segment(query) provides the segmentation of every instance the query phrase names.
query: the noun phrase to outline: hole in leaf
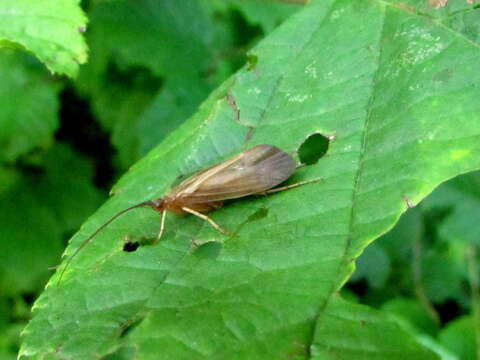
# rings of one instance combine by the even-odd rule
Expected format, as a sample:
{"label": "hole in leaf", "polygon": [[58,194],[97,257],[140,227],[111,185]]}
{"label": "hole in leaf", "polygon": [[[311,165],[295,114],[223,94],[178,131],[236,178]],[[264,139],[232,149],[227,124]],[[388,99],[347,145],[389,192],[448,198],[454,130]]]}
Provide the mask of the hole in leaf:
{"label": "hole in leaf", "polygon": [[137,241],[128,241],[124,243],[123,247],[123,251],[128,252],[133,252],[137,250],[140,245],[141,244]]}
{"label": "hole in leaf", "polygon": [[299,158],[302,164],[311,165],[316,163],[319,159],[325,155],[328,149],[329,143],[329,139],[321,134],[316,133],[311,135],[303,142],[298,151]]}

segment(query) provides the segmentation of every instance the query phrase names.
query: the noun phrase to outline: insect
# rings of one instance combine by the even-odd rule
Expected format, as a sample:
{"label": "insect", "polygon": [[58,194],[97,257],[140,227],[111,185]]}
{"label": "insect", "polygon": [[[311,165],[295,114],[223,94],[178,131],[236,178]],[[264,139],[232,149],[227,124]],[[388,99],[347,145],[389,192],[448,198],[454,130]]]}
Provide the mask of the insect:
{"label": "insect", "polygon": [[197,173],[188,178],[172,189],[165,197],[147,201],[131,206],[119,212],[102,225],[85,240],[80,245],[67,261],[59,276],[59,282],[71,261],[98,233],[120,216],[131,210],[141,207],[149,207],[161,213],[160,230],[157,237],[157,242],[163,236],[167,211],[179,214],[191,214],[207,221],[210,225],[223,234],[230,235],[230,233],[224,229],[206,214],[223,206],[224,200],[233,199],[258,194],[264,195],[289,189],[321,180],[316,178],[280,187],[274,188],[289,178],[296,169],[295,160],[288,154],[275,146],[263,144],[255,146],[240,153],[233,157]]}

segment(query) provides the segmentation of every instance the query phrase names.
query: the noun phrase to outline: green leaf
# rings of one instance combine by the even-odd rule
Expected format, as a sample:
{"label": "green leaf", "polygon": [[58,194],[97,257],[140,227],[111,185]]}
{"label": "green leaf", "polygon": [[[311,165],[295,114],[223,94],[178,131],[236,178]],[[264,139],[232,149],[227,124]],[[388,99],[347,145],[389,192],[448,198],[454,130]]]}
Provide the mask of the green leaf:
{"label": "green leaf", "polygon": [[386,313],[361,305],[347,302],[334,295],[317,321],[316,333],[311,350],[311,356],[308,358],[321,360],[354,359],[358,360],[365,359],[419,359],[423,360],[440,358],[419,343],[412,334],[397,324],[395,320]]}
{"label": "green leaf", "polygon": [[48,274],[48,267],[55,265],[62,248],[61,237],[61,232],[57,225],[54,215],[50,209],[42,204],[41,200],[31,191],[32,185],[27,179],[21,178],[17,185],[8,192],[2,194],[0,204],[2,216],[0,218],[1,239],[0,264],[1,273],[0,282],[0,288],[3,294],[13,294],[35,290],[40,280],[44,281]]}
{"label": "green leaf", "polygon": [[475,244],[480,245],[480,240],[476,231],[477,225],[480,221],[480,193],[478,195],[479,173],[474,173],[453,180],[439,187],[426,202],[427,208],[437,207],[448,208],[450,211],[439,227],[439,233],[442,238],[453,246],[455,245],[464,247],[470,244]]}
{"label": "green leaf", "polygon": [[480,195],[478,186],[480,178],[479,173],[475,172],[451,180],[437,188],[421,206],[429,213],[443,213],[441,221],[434,226],[438,236],[437,242],[427,251],[423,260],[423,276],[425,280],[425,288],[429,297],[436,302],[442,302],[449,299],[454,299],[466,308],[470,308],[470,288],[465,286],[469,281],[466,255],[468,247],[480,243],[475,230],[480,219],[479,215],[480,209]]}
{"label": "green leaf", "polygon": [[45,64],[52,73],[65,74],[73,78],[77,73],[79,65],[87,61],[87,48],[81,33],[85,31],[86,18],[79,6],[79,0],[57,0],[53,1],[47,0],[17,0],[13,1],[7,0],[0,0],[0,40],[5,40],[19,44],[32,53]]}
{"label": "green leaf", "polygon": [[[212,35],[212,27],[206,12],[197,0],[190,0],[183,2],[169,0],[158,2],[147,0],[128,0],[117,2],[101,2],[94,7],[91,16],[94,46],[102,44],[105,52],[114,52],[115,59],[122,65],[144,67],[150,69],[155,75],[161,76],[173,74],[198,73],[200,64],[205,64],[209,53],[209,45]],[[91,59],[97,63],[106,59]],[[100,38],[98,33],[103,33],[106,37]],[[93,29],[94,21],[97,25]]]}
{"label": "green leaf", "polygon": [[[422,207],[411,209],[404,213],[393,229],[381,237],[376,243],[386,251],[393,264],[392,268],[399,267],[403,267],[411,263],[412,257],[412,251],[416,240],[421,240],[424,235],[424,228],[422,211],[424,202],[422,202]],[[429,196],[427,200],[431,197]]]}
{"label": "green leaf", "polygon": [[[139,109],[148,109],[154,98],[153,94],[147,91],[140,89],[135,89],[127,94],[129,96],[119,98],[114,111],[118,113],[115,119],[115,123],[112,129],[112,143],[116,149],[118,149],[119,164],[121,168],[126,168],[140,157],[140,142],[142,141],[138,130],[139,124]],[[114,99],[112,98],[106,100],[109,101]],[[124,94],[120,89],[117,90]]]}
{"label": "green leaf", "polygon": [[55,144],[57,145],[42,158],[42,166],[44,175],[36,182],[35,187],[37,197],[41,198],[44,205],[48,206],[55,214],[55,217],[62,231],[69,233],[73,233],[78,227],[104,199],[102,195],[95,187],[93,183],[94,172],[91,163],[85,158],[76,153],[69,147],[63,144]]}
{"label": "green leaf", "polygon": [[413,300],[413,299],[397,297],[383,304],[382,309],[395,316],[398,320],[414,329],[418,332],[433,335],[437,333],[438,329],[437,325],[418,301]]}
{"label": "green leaf", "polygon": [[0,53],[0,101],[0,148],[0,162],[12,162],[21,155],[26,153],[37,147],[46,147],[51,144],[54,132],[58,126],[58,93],[60,89],[59,84],[54,82],[31,58],[15,51],[2,49]]}
{"label": "green leaf", "polygon": [[364,278],[368,281],[369,285],[375,288],[380,288],[384,286],[390,274],[391,268],[390,260],[387,254],[383,248],[376,244],[369,246],[358,260],[356,272],[352,276],[351,281],[357,281]]}
{"label": "green leaf", "polygon": [[415,262],[421,260],[421,252],[418,257],[411,257],[415,254],[414,249],[417,242],[423,241],[424,229],[422,214],[420,207],[411,209],[404,213],[396,224],[394,228],[382,236],[373,244],[367,248],[357,260],[357,269],[350,279],[352,285],[363,278],[367,281],[369,286],[365,294],[362,295],[362,303],[375,306],[379,306],[390,299],[410,293],[414,293],[414,274]]}
{"label": "green leaf", "polygon": [[475,327],[474,318],[471,316],[465,316],[448,324],[446,328],[439,335],[440,342],[447,348],[456,354],[458,354],[459,359],[466,360],[476,360],[478,355],[478,351],[475,338]]}
{"label": "green leaf", "polygon": [[20,334],[21,330],[24,325],[23,323],[19,324],[14,324],[9,326],[5,329],[2,329],[2,337],[0,337],[0,360],[13,360],[17,359],[17,354],[19,346],[19,342]]}
{"label": "green leaf", "polygon": [[465,286],[467,278],[467,267],[465,261],[465,251],[461,254],[455,253],[452,248],[448,248],[440,250],[435,249],[424,255],[422,262],[422,277],[427,296],[432,302],[441,303],[450,299],[455,299],[461,304],[467,304],[469,295],[468,290]]}
{"label": "green leaf", "polygon": [[[208,97],[196,114],[135,165],[112,189],[113,196],[74,236],[65,254],[71,255],[81,242],[116,212],[141,201],[163,196],[179,176],[189,174],[256,144],[271,143],[293,154],[310,134],[321,133],[331,138],[327,154],[316,164],[298,169],[289,183],[321,176],[323,181],[266,197],[253,197],[233,202],[211,214],[214,220],[238,236],[224,237],[199,218],[168,216],[165,236],[157,246],[143,246],[133,253],[121,251],[125,236],[135,240],[157,236],[160,216],[149,209],[138,209],[112,223],[73,261],[60,286],[56,275],[34,306],[34,318],[25,330],[20,358],[88,358],[113,353],[125,344],[135,346],[139,358],[146,359],[275,359],[298,353],[299,346],[309,352],[314,341],[324,338],[319,330],[326,307],[354,270],[354,261],[369,243],[392,228],[402,213],[428,195],[437,185],[453,176],[480,168],[480,105],[477,92],[480,76],[475,62],[480,53],[479,45],[432,18],[383,1],[330,0],[314,3],[295,14],[250,52],[257,64],[244,68]],[[447,78],[437,77],[446,70],[451,70]]]}
{"label": "green leaf", "polygon": [[170,133],[193,114],[200,103],[208,94],[208,88],[200,81],[186,81],[178,79],[178,80],[167,81],[150,105],[140,117],[138,121],[139,146],[141,155],[144,155],[159,143]]}

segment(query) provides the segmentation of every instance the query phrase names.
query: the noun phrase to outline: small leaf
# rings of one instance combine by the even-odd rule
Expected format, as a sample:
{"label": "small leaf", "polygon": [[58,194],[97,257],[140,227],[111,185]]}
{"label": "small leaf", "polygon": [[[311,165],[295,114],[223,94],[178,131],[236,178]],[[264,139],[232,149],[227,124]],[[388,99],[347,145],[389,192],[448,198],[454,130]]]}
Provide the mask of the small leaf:
{"label": "small leaf", "polygon": [[14,0],[0,0],[0,40],[5,40],[19,44],[32,53],[48,67],[52,73],[65,74],[73,78],[77,73],[79,65],[87,61],[87,48],[81,33],[86,25],[86,18],[79,6],[79,0]]}

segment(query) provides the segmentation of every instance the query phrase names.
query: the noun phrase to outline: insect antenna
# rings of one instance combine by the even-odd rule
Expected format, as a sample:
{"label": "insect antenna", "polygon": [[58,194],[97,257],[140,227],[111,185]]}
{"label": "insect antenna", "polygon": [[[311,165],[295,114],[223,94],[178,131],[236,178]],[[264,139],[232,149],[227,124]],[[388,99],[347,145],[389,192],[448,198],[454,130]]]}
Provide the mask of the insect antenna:
{"label": "insect antenna", "polygon": [[86,239],[85,239],[69,258],[66,260],[65,265],[62,270],[59,276],[58,283],[59,285],[66,270],[73,259],[89,242],[91,242],[94,237],[101,231],[119,217],[129,211],[140,207],[149,206],[154,207],[155,203],[152,201],[146,201],[141,203],[131,206],[119,212],[112,217],[103,224]]}

